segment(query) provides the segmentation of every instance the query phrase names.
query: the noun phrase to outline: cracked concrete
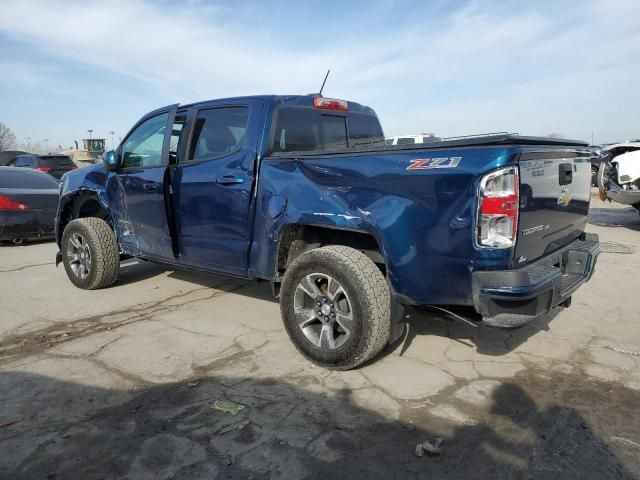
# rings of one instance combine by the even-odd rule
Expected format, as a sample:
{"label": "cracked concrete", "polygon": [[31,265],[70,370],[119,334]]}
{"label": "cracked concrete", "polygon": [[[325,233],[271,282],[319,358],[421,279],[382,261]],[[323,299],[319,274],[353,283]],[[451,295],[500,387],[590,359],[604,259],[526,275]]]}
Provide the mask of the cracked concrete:
{"label": "cracked concrete", "polygon": [[[593,199],[592,208],[607,210],[607,215],[594,215],[598,224],[588,226],[604,240],[633,248],[632,254],[602,253],[594,279],[575,294],[572,309],[558,309],[526,327],[512,331],[470,328],[434,311],[413,311],[407,339],[357,371],[331,372],[312,365],[301,357],[282,330],[278,304],[272,299],[269,286],[190,272],[180,272],[133,260],[124,262],[120,279],[114,287],[93,292],[78,291],[52,263],[56,245],[42,242],[21,247],[0,247],[0,478],[309,478],[321,473],[337,478],[511,478],[557,476],[568,478],[631,478],[640,475],[638,405],[640,401],[640,328],[634,291],[640,263],[639,219]],[[413,456],[415,443],[444,437],[443,454],[437,461]],[[211,409],[215,399],[237,402],[246,408],[234,417]]]}

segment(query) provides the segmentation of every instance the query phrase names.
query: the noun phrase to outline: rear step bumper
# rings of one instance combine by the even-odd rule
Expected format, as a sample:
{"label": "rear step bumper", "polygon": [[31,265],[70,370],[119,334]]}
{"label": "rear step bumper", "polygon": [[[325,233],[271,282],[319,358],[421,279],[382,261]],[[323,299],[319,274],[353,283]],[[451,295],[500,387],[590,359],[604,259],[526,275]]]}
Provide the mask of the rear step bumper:
{"label": "rear step bumper", "polygon": [[520,269],[499,271],[477,271],[472,273],[473,298],[475,310],[482,316],[484,325],[505,328],[513,328],[521,326],[547,313],[554,307],[564,303],[568,306],[572,294],[592,276],[600,249],[598,236],[594,234],[583,234],[583,236],[560,250],[546,256],[535,262]]}

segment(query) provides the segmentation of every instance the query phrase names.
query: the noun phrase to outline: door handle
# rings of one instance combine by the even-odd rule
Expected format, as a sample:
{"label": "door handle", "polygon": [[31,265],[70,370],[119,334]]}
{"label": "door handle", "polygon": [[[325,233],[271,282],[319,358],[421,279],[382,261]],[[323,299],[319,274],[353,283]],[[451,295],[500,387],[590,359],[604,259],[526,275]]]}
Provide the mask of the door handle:
{"label": "door handle", "polygon": [[243,178],[232,175],[226,175],[222,177],[217,179],[215,183],[222,185],[232,185],[245,183]]}

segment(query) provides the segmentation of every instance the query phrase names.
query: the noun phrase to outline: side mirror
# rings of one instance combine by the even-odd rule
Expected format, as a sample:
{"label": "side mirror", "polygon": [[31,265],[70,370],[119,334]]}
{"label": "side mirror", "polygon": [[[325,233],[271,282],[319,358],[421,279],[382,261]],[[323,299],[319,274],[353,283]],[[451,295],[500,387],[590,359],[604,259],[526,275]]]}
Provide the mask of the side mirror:
{"label": "side mirror", "polygon": [[112,150],[103,153],[103,162],[108,172],[109,171],[115,171],[117,167],[117,158],[115,152]]}

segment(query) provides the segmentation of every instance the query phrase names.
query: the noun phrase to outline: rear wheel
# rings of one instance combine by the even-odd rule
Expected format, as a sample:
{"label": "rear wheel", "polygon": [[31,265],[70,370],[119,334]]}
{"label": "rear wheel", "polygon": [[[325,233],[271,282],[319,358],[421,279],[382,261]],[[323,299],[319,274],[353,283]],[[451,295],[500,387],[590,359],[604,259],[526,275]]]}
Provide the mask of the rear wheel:
{"label": "rear wheel", "polygon": [[80,288],[90,290],[106,287],[114,283],[118,277],[120,263],[118,246],[114,232],[104,220],[92,217],[73,220],[65,228],[62,239],[62,254],[64,266],[67,274],[72,283]]}
{"label": "rear wheel", "polygon": [[283,280],[280,305],[284,324],[288,334],[299,351],[313,363],[327,368],[344,370],[356,367],[379,353],[389,340],[390,330],[390,292],[385,278],[372,260],[359,251],[343,246],[328,246],[303,253],[289,266]]}

